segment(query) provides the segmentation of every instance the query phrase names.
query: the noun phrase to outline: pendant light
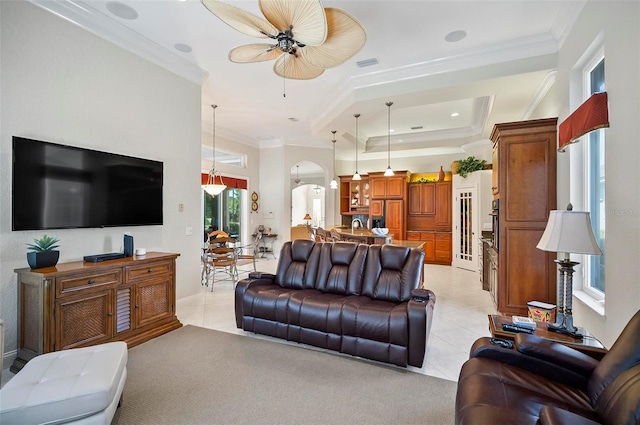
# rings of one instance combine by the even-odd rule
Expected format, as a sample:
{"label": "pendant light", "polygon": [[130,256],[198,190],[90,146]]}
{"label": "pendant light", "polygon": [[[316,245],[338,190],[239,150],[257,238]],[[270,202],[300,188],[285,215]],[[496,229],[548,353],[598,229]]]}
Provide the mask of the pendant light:
{"label": "pendant light", "polygon": [[[215,170],[216,160],[216,150],[215,146],[216,138],[216,125],[215,112],[218,105],[211,105],[213,112],[213,136],[212,141],[213,162],[211,170],[209,171],[207,183],[208,184],[202,185],[202,189],[206,191],[210,196],[215,196],[221,193],[226,187],[223,181],[222,176],[220,172]],[[219,178],[220,184],[216,184],[216,176],[220,177]]]}
{"label": "pendant light", "polygon": [[384,171],[384,176],[388,177],[390,176],[394,176],[394,171],[391,169],[390,164],[390,131],[391,133],[390,126],[390,111],[391,107],[393,104],[393,102],[387,102],[385,103],[388,108],[388,166],[385,172]]}
{"label": "pendant light", "polygon": [[336,131],[334,130],[332,131],[331,131],[333,135],[332,141],[333,147],[333,168],[332,179],[330,183],[330,189],[334,189],[334,190],[338,188],[338,184],[336,179],[335,176],[335,143],[336,145],[335,135]]}
{"label": "pendant light", "polygon": [[356,181],[360,181],[361,180],[361,176],[359,174],[357,170],[358,164],[358,119],[361,115],[358,113],[353,115],[356,119],[356,123],[355,150],[355,172],[352,178],[352,180]]}

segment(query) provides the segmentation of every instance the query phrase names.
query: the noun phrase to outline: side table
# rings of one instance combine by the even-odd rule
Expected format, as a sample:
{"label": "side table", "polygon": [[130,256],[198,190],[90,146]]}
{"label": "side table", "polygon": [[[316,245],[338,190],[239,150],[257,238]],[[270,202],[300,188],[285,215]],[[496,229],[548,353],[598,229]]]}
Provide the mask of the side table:
{"label": "side table", "polygon": [[[554,332],[547,329],[546,323],[537,323],[537,327],[533,334],[540,337],[566,345],[594,358],[600,360],[608,351],[600,341],[583,328],[579,328],[580,332],[584,335],[582,339],[577,339],[565,334]],[[514,340],[516,333],[503,330],[502,323],[512,323],[512,316],[498,315],[488,315],[489,329],[492,337],[496,337],[510,340]]]}
{"label": "side table", "polygon": [[[270,253],[275,260],[276,258],[275,254],[273,250],[273,243],[277,238],[278,234],[272,233],[262,233],[259,238],[257,245],[258,250],[257,250],[260,254],[260,258],[265,258],[266,254]],[[251,236],[255,239],[258,238],[258,233],[255,233]]]}

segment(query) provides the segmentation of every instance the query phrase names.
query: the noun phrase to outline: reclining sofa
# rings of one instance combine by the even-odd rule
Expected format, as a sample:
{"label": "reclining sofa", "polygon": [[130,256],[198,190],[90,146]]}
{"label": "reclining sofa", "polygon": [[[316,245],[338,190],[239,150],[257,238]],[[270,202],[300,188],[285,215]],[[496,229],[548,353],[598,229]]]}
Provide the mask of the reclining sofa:
{"label": "reclining sofa", "polygon": [[422,250],[390,245],[369,245],[346,242],[316,242],[309,240],[294,240],[283,244],[275,274],[255,272],[237,284],[235,291],[235,311],[237,327],[247,331],[285,339],[404,367],[409,366],[422,367],[432,320],[435,297],[432,291],[420,289],[424,255]]}
{"label": "reclining sofa", "polygon": [[476,341],[471,349],[471,357],[462,367],[458,383],[456,402],[456,425],[485,424],[593,425],[598,424],[621,425],[640,424],[640,310],[630,321],[609,351],[599,361],[564,345],[527,334],[516,334],[513,348],[503,348],[492,344],[489,338],[482,338]]}

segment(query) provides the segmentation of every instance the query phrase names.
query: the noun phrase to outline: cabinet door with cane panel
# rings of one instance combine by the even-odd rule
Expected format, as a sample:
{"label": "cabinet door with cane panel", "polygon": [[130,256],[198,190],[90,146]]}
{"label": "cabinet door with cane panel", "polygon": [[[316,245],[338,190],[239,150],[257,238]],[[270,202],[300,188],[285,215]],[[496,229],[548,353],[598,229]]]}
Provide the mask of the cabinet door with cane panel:
{"label": "cabinet door with cane panel", "polygon": [[17,372],[32,358],[38,355],[64,349],[87,346],[113,341],[125,341],[131,347],[182,326],[175,314],[175,260],[178,254],[148,252],[145,256],[106,261],[101,263],[79,262],[59,264],[55,267],[39,269],[17,269],[19,292],[19,323],[18,354],[10,370]]}

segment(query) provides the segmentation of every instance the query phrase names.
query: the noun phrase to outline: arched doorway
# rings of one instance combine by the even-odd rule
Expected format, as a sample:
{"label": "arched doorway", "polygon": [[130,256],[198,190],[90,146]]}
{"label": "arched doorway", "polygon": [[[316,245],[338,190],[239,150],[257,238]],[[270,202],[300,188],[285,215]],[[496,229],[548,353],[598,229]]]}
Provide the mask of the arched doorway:
{"label": "arched doorway", "polygon": [[297,162],[291,169],[291,239],[307,238],[308,234],[306,225],[310,225],[314,227],[326,227],[325,219],[326,201],[324,182],[325,182],[325,170],[319,165],[311,161],[302,160]]}

